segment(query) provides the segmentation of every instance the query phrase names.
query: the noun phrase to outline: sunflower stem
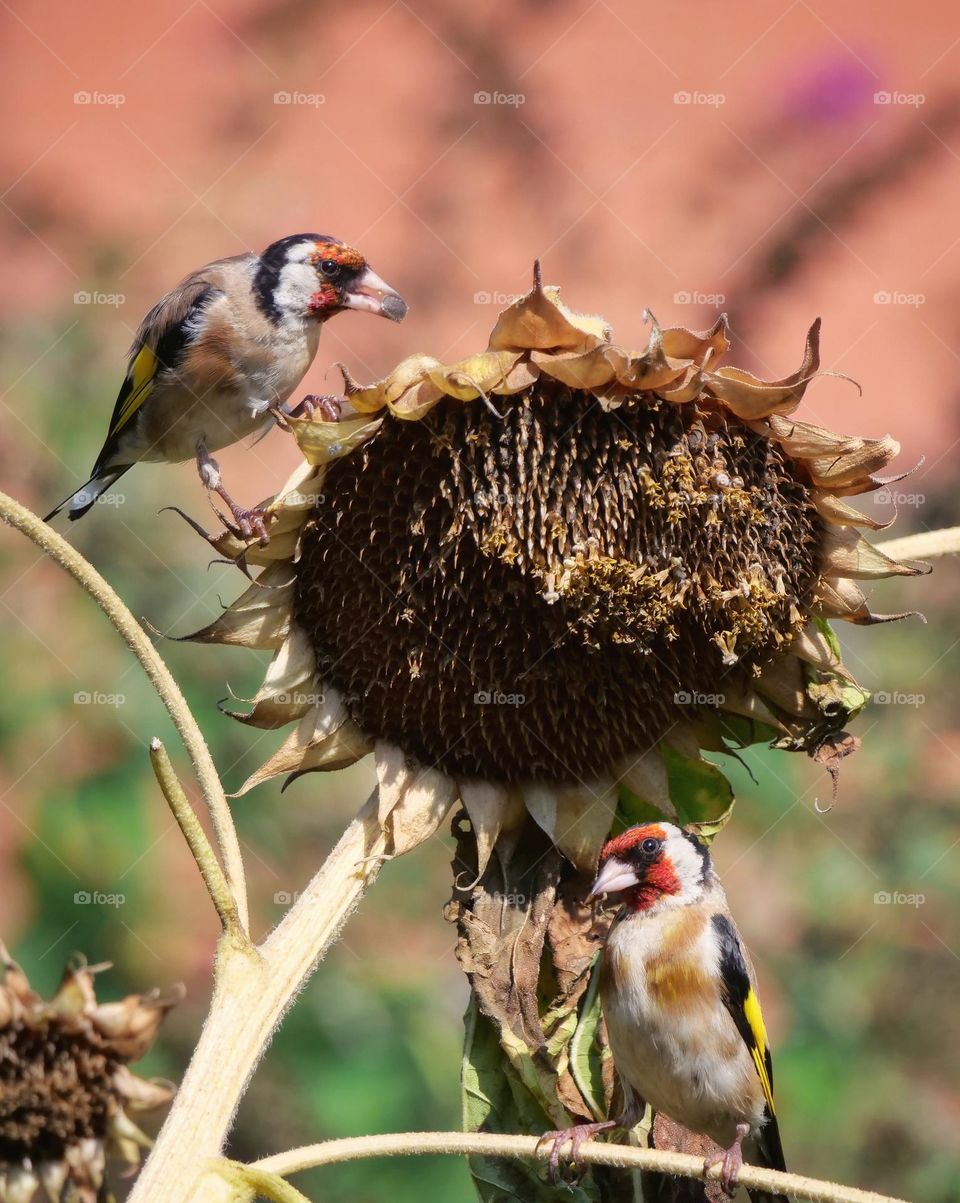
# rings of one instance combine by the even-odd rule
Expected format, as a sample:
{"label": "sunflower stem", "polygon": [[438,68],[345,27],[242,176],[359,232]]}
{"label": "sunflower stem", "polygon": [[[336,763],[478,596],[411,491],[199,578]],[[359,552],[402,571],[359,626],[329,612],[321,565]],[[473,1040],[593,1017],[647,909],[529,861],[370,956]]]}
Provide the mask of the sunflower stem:
{"label": "sunflower stem", "polygon": [[225,875],[213,848],[190,803],[176,774],[164,745],[157,737],[150,741],[149,751],[151,763],[159,785],[190,848],[226,934],[241,942],[250,940],[240,922],[236,903]]}
{"label": "sunflower stem", "polygon": [[925,559],[960,553],[960,526],[956,526],[917,533],[879,543],[876,548],[892,559]]}
{"label": "sunflower stem", "polygon": [[[221,1197],[211,1190],[210,1161],[221,1153],[236,1109],[255,1068],[282,1017],[378,873],[385,849],[386,837],[378,821],[375,793],[359,812],[314,878],[263,943],[256,948],[236,944],[225,934],[219,943],[213,1000],[201,1036],[166,1121],[127,1203],[209,1203]],[[278,1195],[278,1203],[297,1200],[297,1194]]]}
{"label": "sunflower stem", "polygon": [[[333,1140],[288,1151],[254,1162],[251,1169],[282,1177],[311,1168],[374,1157],[441,1154],[494,1156],[546,1161],[550,1146],[540,1146],[537,1137],[480,1133],[420,1132],[385,1134]],[[582,1163],[644,1170],[709,1181],[720,1178],[720,1166],[714,1166],[705,1173],[702,1158],[666,1150],[642,1148],[591,1140],[581,1146],[578,1156]],[[905,1203],[900,1199],[842,1185],[744,1164],[739,1175],[740,1185],[809,1200],[813,1203]]]}
{"label": "sunflower stem", "polygon": [[202,733],[169,669],[138,622],[116,592],[88,561],[48,524],[16,500],[0,491],[0,518],[23,534],[67,571],[96,602],[137,658],[168,712],[190,756],[205,803],[212,818],[225,874],[241,930],[248,931],[248,902],[239,841],[221,781]]}

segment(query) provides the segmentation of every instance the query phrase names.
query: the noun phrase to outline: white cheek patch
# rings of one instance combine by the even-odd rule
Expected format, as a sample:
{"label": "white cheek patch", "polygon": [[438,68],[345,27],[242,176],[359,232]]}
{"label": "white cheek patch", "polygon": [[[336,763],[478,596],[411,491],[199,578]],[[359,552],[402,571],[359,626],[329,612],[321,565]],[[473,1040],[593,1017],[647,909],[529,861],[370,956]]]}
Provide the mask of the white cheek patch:
{"label": "white cheek patch", "polygon": [[310,299],[320,286],[314,268],[305,262],[288,262],[281,270],[277,287],[274,294],[275,303],[281,311],[305,316],[309,306]]}

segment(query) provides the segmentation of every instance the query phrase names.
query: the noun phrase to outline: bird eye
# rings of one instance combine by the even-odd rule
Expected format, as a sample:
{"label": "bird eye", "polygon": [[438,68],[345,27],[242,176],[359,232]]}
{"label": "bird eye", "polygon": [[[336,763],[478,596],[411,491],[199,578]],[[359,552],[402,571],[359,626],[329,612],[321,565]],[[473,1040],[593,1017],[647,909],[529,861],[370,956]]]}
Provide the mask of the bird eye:
{"label": "bird eye", "polygon": [[324,275],[329,278],[334,278],[340,274],[341,269],[341,265],[337,260],[327,258],[320,261],[319,268]]}
{"label": "bird eye", "polygon": [[642,841],[641,846],[642,853],[648,856],[654,855],[659,850],[659,841],[651,836]]}

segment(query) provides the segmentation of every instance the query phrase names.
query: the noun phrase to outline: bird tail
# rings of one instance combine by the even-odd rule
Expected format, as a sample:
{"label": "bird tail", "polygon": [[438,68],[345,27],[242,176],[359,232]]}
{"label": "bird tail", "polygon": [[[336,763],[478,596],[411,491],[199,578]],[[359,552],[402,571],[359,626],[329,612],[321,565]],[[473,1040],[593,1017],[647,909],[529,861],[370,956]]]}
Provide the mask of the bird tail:
{"label": "bird tail", "polygon": [[93,476],[79,489],[70,495],[45,517],[45,521],[49,522],[66,508],[70,520],[78,519],[87,513],[101,495],[113,485],[132,465],[119,466],[94,472]]}
{"label": "bird tail", "polygon": [[[785,1159],[776,1116],[768,1113],[768,1118],[756,1139],[758,1163],[766,1168],[786,1172]],[[758,1190],[747,1190],[752,1203],[790,1203],[786,1196]]]}

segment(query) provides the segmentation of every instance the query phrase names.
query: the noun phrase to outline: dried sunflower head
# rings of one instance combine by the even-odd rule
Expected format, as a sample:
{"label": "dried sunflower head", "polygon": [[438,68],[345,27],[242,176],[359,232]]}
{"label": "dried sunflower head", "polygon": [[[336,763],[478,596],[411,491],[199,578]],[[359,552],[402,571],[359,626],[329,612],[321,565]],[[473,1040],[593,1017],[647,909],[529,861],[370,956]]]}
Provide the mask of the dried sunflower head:
{"label": "dried sunflower head", "polygon": [[791,748],[815,751],[837,736],[867,698],[844,667],[828,621],[879,622],[856,581],[920,571],[885,557],[859,534],[875,524],[844,500],[887,483],[877,474],[900,449],[894,440],[842,436],[790,417],[819,368],[819,322],[811,327],[799,370],[773,383],[719,363],[730,346],[724,317],[703,334],[650,322],[650,340],[641,352],[620,347],[603,319],[574,314],[537,277],[532,291],[500,315],[486,350],[450,366],[423,355],[410,357],[378,384],[346,387],[357,417],[336,423],[290,421],[306,462],[269,506],[271,542],[264,550],[224,536],[221,551],[265,568],[250,590],[196,638],[272,649],[275,658],[244,722],[267,728],[298,723],[281,748],[243,788],[273,776],[340,767],[375,752],[381,817],[400,852],[434,831],[458,796],[477,831],[481,872],[496,839],[516,827],[526,809],[577,864],[591,868],[622,792],[668,815],[677,814],[678,780],[706,748],[761,734]]}
{"label": "dried sunflower head", "polygon": [[106,1163],[116,1161],[129,1171],[139,1166],[141,1149],[150,1143],[130,1116],[166,1104],[174,1093],[169,1086],[138,1078],[126,1067],[148,1051],[165,1014],[181,996],[133,995],[115,1003],[97,1003],[93,976],[105,966],[90,967],[84,963],[68,966],[55,996],[45,1001],[32,990],[26,977],[0,941],[0,1202],[28,1203],[37,1198],[53,1203],[95,1203],[109,1198],[105,1184]]}

